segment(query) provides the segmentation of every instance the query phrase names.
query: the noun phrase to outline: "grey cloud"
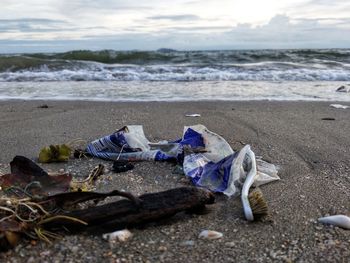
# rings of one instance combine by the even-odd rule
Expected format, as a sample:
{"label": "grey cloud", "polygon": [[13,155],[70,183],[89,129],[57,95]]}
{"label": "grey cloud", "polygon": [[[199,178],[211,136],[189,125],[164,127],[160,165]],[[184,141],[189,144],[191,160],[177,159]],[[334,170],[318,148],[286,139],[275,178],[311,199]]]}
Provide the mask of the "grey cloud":
{"label": "grey cloud", "polygon": [[151,4],[144,3],[140,3],[140,1],[132,0],[133,1],[117,0],[98,0],[100,1],[92,0],[77,0],[75,1],[71,1],[67,2],[65,1],[59,2],[58,7],[63,13],[67,13],[71,14],[77,12],[82,13],[86,12],[99,13],[108,11],[109,12],[127,11],[138,10],[148,10],[153,9]]}
{"label": "grey cloud", "polygon": [[255,27],[250,24],[238,24],[237,26],[229,28],[224,32],[215,32],[209,28],[204,27],[200,30],[196,31],[198,27],[190,27],[186,30],[181,31],[179,27],[170,27],[154,33],[141,33],[137,32],[122,33],[113,35],[91,34],[83,36],[78,40],[63,39],[48,41],[28,41],[4,40],[0,41],[0,53],[19,52],[54,52],[65,51],[75,49],[105,49],[128,50],[134,49],[145,50],[157,49],[165,46],[171,48],[180,50],[209,49],[256,49],[279,48],[350,48],[349,30],[350,26],[350,21],[346,18],[339,21],[345,23],[346,27],[339,27],[332,25],[321,23],[322,19],[292,20],[287,16],[283,15],[277,15],[270,20],[267,24]]}
{"label": "grey cloud", "polygon": [[45,24],[52,24],[52,23],[56,24],[61,23],[59,24],[66,23],[65,21],[61,20],[45,19],[27,18],[23,18],[21,19],[0,19],[0,23],[3,24],[3,23],[7,24],[16,23],[28,23]]}
{"label": "grey cloud", "polygon": [[200,18],[199,16],[188,14],[184,14],[186,15],[164,15],[154,16],[148,17],[148,19],[159,20],[165,20],[180,21],[197,20],[201,19]]}
{"label": "grey cloud", "polygon": [[92,27],[79,27],[72,25],[66,21],[61,20],[45,19],[24,18],[22,19],[0,19],[0,32],[11,32],[15,31],[25,33],[38,33],[53,32],[76,31],[87,30],[98,29],[108,29],[105,27],[100,26]]}
{"label": "grey cloud", "polygon": [[21,19],[0,19],[0,32],[9,32],[13,31],[28,32],[35,32],[33,31],[40,32],[61,31],[63,26],[67,26],[68,24],[67,22],[62,20],[44,19],[27,18],[23,18]]}
{"label": "grey cloud", "polygon": [[[257,45],[265,46],[267,48],[281,48],[285,47],[292,48],[302,48],[341,47],[345,48],[350,46],[350,40],[348,36],[349,29],[339,28],[335,27],[334,25],[320,24],[318,19],[299,20],[296,24],[292,23],[289,17],[284,15],[276,15],[266,25],[255,27],[255,28],[248,24],[240,25],[233,28],[229,34],[229,37],[233,38],[236,43],[243,42],[254,43]],[[347,19],[343,22],[347,22],[350,28],[350,22]]]}

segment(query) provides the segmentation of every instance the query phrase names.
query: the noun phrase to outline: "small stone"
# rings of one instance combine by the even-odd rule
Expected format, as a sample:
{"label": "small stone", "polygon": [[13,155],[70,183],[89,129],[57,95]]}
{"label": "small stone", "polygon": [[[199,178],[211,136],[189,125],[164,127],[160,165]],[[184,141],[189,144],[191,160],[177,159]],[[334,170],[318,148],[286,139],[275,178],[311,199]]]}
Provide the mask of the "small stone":
{"label": "small stone", "polygon": [[79,247],[78,246],[75,246],[71,247],[71,250],[74,254],[78,252],[79,251]]}
{"label": "small stone", "polygon": [[59,173],[64,173],[65,171],[62,167],[60,170],[59,168]]}
{"label": "small stone", "polygon": [[191,240],[187,240],[189,241],[185,241],[180,244],[183,246],[194,246],[195,242]]}
{"label": "small stone", "polygon": [[235,242],[231,241],[233,242],[227,242],[226,241],[225,246],[230,247],[235,247],[236,246]]}
{"label": "small stone", "polygon": [[158,251],[163,252],[167,251],[167,247],[163,246],[159,246],[158,249]]}
{"label": "small stone", "polygon": [[49,256],[51,253],[51,252],[47,250],[48,251],[44,251],[40,253],[40,256],[43,257]]}

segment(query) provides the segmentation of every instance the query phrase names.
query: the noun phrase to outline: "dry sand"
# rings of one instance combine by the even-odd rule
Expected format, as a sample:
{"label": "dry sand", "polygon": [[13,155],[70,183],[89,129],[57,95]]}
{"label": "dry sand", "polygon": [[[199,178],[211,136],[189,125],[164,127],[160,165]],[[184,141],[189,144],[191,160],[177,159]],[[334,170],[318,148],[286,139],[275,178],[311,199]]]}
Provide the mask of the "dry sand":
{"label": "dry sand", "polygon": [[[0,256],[2,262],[147,262],[350,262],[350,232],[339,228],[318,224],[317,218],[330,214],[350,214],[350,110],[332,109],[327,102],[204,102],[168,103],[162,102],[130,103],[76,102],[9,101],[0,103],[0,171],[7,172],[9,163],[15,155],[23,155],[34,159],[38,154],[40,148],[53,143],[63,143],[79,137],[89,141],[108,134],[127,124],[143,124],[146,135],[151,141],[180,138],[183,126],[200,123],[222,136],[237,150],[245,144],[250,144],[257,155],[279,166],[281,180],[261,187],[271,210],[273,222],[248,223],[244,220],[239,199],[228,199],[219,195],[216,204],[212,205],[210,213],[205,215],[180,214],[160,225],[154,224],[142,229],[131,230],[134,235],[130,241],[111,246],[99,236],[81,235],[67,237],[50,245],[41,243],[35,246],[24,244]],[[123,189],[138,194],[189,185],[188,180],[175,173],[173,164],[146,162],[137,164],[134,170],[121,174],[106,173],[97,185],[97,190]],[[81,176],[86,176],[87,171],[100,162],[110,166],[108,162],[93,160],[72,160],[65,164],[43,165],[45,169],[57,170],[63,168]],[[223,239],[211,241],[198,240],[198,235],[204,228],[223,232]],[[190,113],[198,113],[203,116],[199,118],[184,117]],[[43,104],[49,104],[49,109],[37,108]],[[329,117],[336,120],[321,120]]]}

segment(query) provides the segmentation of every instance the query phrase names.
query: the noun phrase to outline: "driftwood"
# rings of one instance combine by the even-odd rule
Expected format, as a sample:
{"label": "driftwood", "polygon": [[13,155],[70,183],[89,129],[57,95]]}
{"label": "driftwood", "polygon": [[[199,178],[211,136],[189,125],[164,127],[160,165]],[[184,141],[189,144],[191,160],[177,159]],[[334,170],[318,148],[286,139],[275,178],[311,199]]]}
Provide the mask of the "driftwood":
{"label": "driftwood", "polygon": [[129,200],[123,200],[99,206],[80,210],[75,210],[59,214],[61,215],[76,218],[87,223],[88,225],[82,225],[69,220],[58,220],[49,222],[43,226],[47,229],[57,229],[62,228],[67,229],[73,232],[88,230],[94,232],[106,232],[143,225],[147,223],[170,217],[181,211],[197,211],[205,207],[205,205],[214,203],[215,197],[210,191],[200,188],[186,187],[181,188],[177,188],[162,192],[146,194],[140,196],[135,200],[141,200],[141,203]]}

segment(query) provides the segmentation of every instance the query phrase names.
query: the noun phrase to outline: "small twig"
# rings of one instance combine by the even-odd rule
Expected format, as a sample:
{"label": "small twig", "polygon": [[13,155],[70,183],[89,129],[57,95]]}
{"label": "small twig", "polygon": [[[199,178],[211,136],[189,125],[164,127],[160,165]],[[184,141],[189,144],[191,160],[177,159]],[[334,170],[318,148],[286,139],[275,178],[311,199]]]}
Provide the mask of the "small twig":
{"label": "small twig", "polygon": [[58,216],[54,216],[44,219],[43,219],[37,223],[40,225],[43,224],[59,219],[65,219],[76,222],[80,223],[84,225],[88,225],[88,223],[79,219],[73,217],[61,215],[56,215]]}
{"label": "small twig", "polygon": [[87,142],[87,141],[81,138],[76,138],[78,139],[74,139],[66,143],[66,145],[72,148],[74,148],[75,145],[76,147],[79,143],[83,143],[86,144]]}

